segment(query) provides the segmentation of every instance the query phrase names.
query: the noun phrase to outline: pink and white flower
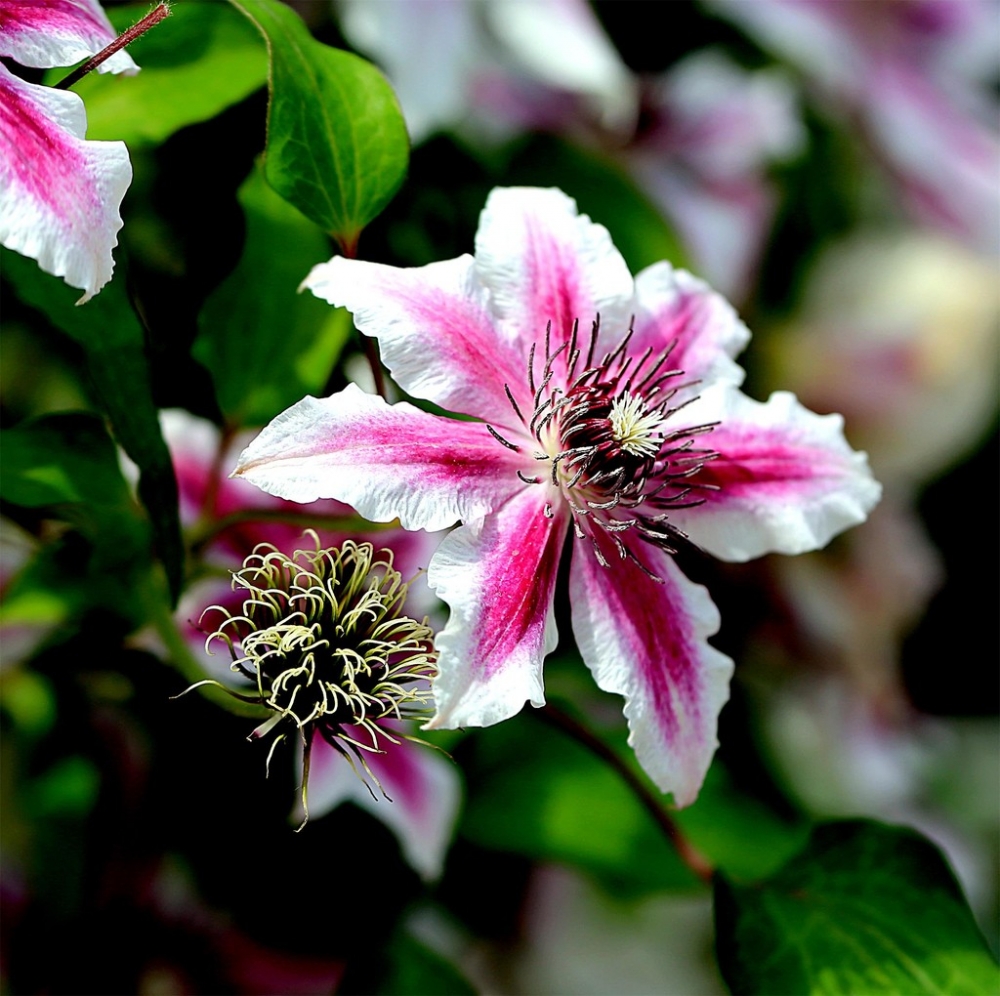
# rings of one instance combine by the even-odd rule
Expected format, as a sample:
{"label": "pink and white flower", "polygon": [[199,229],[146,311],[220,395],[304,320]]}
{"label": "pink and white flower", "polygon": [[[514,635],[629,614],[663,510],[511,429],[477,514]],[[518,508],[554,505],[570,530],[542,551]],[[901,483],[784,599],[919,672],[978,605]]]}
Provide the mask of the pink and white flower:
{"label": "pink and white flower", "polygon": [[880,496],[863,455],[848,448],[839,416],[817,417],[780,391],[761,404],[738,391],[744,373],[733,360],[750,336],[729,305],[696,278],[661,261],[633,278],[604,228],[577,214],[575,203],[558,190],[516,188],[494,190],[482,215],[473,256],[408,270],[339,258],[313,268],[305,283],[314,293],[353,312],[359,330],[379,339],[384,361],[406,392],[481,421],[459,421],[425,413],[404,402],[391,406],[352,387],[323,400],[307,397],[274,420],[242,454],[236,473],[272,494],[304,503],[328,496],[348,502],[376,522],[398,517],[406,528],[439,528],[461,520],[430,562],[429,581],[452,611],[440,640],[433,727],[490,725],[544,700],[541,663],[557,642],[553,602],[563,546],[573,537],[569,582],[573,626],[580,652],[601,688],[624,696],[631,743],[648,775],[681,806],[694,801],[715,748],[717,714],[727,698],[732,662],[708,643],[720,620],[706,590],[684,578],[670,554],[687,540],[720,557],[738,562],[772,551],[794,554],[821,546],[840,530],[862,521]]}
{"label": "pink and white flower", "polygon": [[[304,524],[329,520],[318,536],[323,546],[338,546],[349,539],[392,549],[394,566],[410,584],[406,610],[413,615],[433,614],[434,598],[422,573],[440,537],[394,528],[365,530],[352,509],[336,501],[320,502],[306,510],[266,494],[241,480],[224,478],[222,473],[249,438],[245,435],[225,439],[213,424],[177,409],[160,414],[164,435],[170,448],[179,485],[181,518],[194,537],[207,528],[215,529],[201,551],[209,572],[193,583],[183,597],[176,616],[182,633],[198,657],[203,657],[206,635],[202,615],[212,605],[240,614],[246,590],[233,590],[229,569],[236,570],[260,542],[288,551],[301,544]],[[311,736],[308,796],[310,817],[315,819],[349,801],[383,821],[396,834],[406,860],[427,880],[440,876],[460,806],[461,788],[454,764],[436,750],[416,746],[405,739],[413,725],[388,723],[393,740],[382,738],[380,752],[366,751],[363,759],[385,794],[373,793],[332,745],[317,732]],[[232,688],[235,680],[226,656],[206,658],[212,675]],[[359,729],[352,737],[362,743],[367,735]]]}
{"label": "pink and white flower", "polygon": [[[38,261],[42,269],[85,291],[78,304],[89,300],[111,277],[114,266],[112,253],[122,221],[118,210],[133,173],[124,142],[85,142],[86,114],[82,100],[72,92],[27,83],[0,65],[0,244]],[[96,0],[52,0],[48,3],[0,0],[0,54],[32,67],[70,65],[105,48],[117,36]],[[139,69],[124,49],[109,57],[97,70],[134,74]]]}
{"label": "pink and white flower", "polygon": [[993,254],[1000,252],[1000,189],[996,182],[1000,159],[995,100],[990,92],[1000,66],[995,42],[1000,24],[1000,8],[994,0],[899,0],[889,3],[841,2],[837,0],[711,0],[712,7],[744,28],[767,47],[798,66],[823,101],[863,135],[890,174],[910,212],[922,222],[964,239],[971,247]]}

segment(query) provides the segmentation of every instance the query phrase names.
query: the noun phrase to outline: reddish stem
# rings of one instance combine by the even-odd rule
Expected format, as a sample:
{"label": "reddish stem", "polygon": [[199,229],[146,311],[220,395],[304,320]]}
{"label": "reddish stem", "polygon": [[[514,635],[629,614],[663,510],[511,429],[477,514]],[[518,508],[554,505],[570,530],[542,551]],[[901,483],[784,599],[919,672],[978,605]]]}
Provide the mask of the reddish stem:
{"label": "reddish stem", "polygon": [[660,800],[652,793],[647,784],[634,773],[611,748],[573,717],[549,703],[536,713],[541,718],[570,736],[610,766],[628,786],[673,846],[683,863],[705,884],[711,884],[714,869],[705,857],[701,855],[683,835],[675,822],[664,809]]}
{"label": "reddish stem", "polygon": [[[367,361],[371,370],[376,391],[381,398],[387,399],[386,387],[384,373],[376,347],[372,338],[361,333],[362,344]],[[354,236],[350,241],[338,239],[343,256],[349,259],[357,259],[358,236]]]}
{"label": "reddish stem", "polygon": [[54,86],[59,89],[68,89],[100,65],[117,52],[125,47],[168,16],[171,11],[167,3],[161,2],[146,15],[107,46]]}

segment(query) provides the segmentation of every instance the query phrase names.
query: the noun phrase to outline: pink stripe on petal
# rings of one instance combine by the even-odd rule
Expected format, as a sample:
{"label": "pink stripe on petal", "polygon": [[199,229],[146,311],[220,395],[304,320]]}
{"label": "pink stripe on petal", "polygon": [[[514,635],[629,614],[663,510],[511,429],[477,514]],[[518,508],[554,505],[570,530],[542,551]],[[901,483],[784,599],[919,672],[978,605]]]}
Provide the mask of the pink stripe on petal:
{"label": "pink stripe on petal", "polygon": [[732,661],[709,645],[706,639],[718,630],[719,614],[705,589],[687,580],[668,555],[650,546],[636,551],[663,582],[654,581],[630,559],[621,560],[611,547],[605,553],[611,566],[602,567],[588,541],[575,542],[570,579],[574,631],[581,654],[601,689],[625,696],[624,712],[630,728],[629,742],[646,772],[663,792],[672,792],[676,805],[686,806],[695,800],[715,750],[718,713],[728,698]]}
{"label": "pink stripe on petal", "polygon": [[684,370],[684,376],[677,378],[676,383],[682,384],[697,380],[705,384],[720,380],[737,385],[743,382],[744,372],[733,360],[749,342],[750,333],[729,303],[702,281],[683,270],[675,270],[668,262],[661,262],[644,269],[636,278],[637,311],[630,351],[635,356],[650,348],[654,357],[671,344],[675,344],[666,365],[667,369]]}
{"label": "pink stripe on petal", "polygon": [[795,554],[822,547],[836,534],[863,521],[879,499],[882,490],[871,474],[865,454],[851,450],[843,435],[843,418],[838,415],[819,416],[803,407],[790,392],[775,392],[767,403],[756,402],[731,387],[722,385],[708,390],[681,414],[689,424],[720,421],[710,434],[701,437],[701,444],[718,452],[720,457],[707,463],[691,481],[719,488],[698,493],[707,500],[703,505],[672,511],[670,521],[689,534],[692,540],[720,559],[741,562],[769,552]]}
{"label": "pink stripe on petal", "polygon": [[406,402],[389,406],[381,398],[364,394],[355,384],[326,399],[307,397],[274,419],[242,453],[235,474],[276,496],[303,503],[329,497],[348,503],[373,522],[386,522],[399,517],[404,528],[438,530],[462,520],[478,517],[501,505],[514,490],[523,487],[515,472],[525,466],[525,457],[502,446],[481,423],[466,422],[425,414]]}
{"label": "pink stripe on petal", "polygon": [[434,684],[437,713],[428,727],[488,726],[518,713],[527,699],[535,706],[543,705],[542,661],[558,642],[552,604],[559,561],[568,525],[565,505],[557,506],[551,519],[544,514],[548,488],[530,485],[481,522],[462,526],[445,538],[431,562],[428,582],[452,611],[448,624],[435,643],[440,652],[439,675]]}
{"label": "pink stripe on petal", "polygon": [[520,342],[525,355],[533,342],[544,343],[547,323],[552,322],[552,341],[556,346],[569,336],[574,321],[578,319],[584,336],[589,335],[592,322],[599,313],[605,343],[614,343],[627,329],[632,309],[633,282],[627,267],[605,228],[578,214],[575,202],[556,189],[501,188],[493,190],[481,215],[475,249],[476,268],[479,278],[492,294],[492,308],[508,335]]}
{"label": "pink stripe on petal", "polygon": [[[39,68],[71,65],[97,53],[117,38],[117,34],[97,0],[0,0],[0,55],[11,57],[23,65]],[[98,72],[136,73],[138,68],[129,54],[122,49],[98,67]]]}
{"label": "pink stripe on petal", "polygon": [[[407,727],[392,723],[391,732],[401,740],[397,745],[382,740],[383,753],[364,752],[364,759],[388,796],[384,798],[375,787],[375,798],[351,768],[350,763],[319,736],[313,738],[310,766],[309,805],[311,818],[319,817],[344,802],[351,801],[382,821],[397,836],[406,859],[424,879],[433,880],[441,874],[447,848],[451,840],[460,800],[459,779],[453,763],[433,748],[409,742],[401,738]],[[370,734],[359,730],[352,735],[360,743],[370,743]]]}
{"label": "pink stripe on petal", "polygon": [[0,65],[0,244],[38,261],[43,270],[65,279],[68,284],[86,291],[79,304],[91,298],[111,277],[114,266],[111,252],[122,224],[118,209],[133,175],[127,151],[122,142],[84,142],[86,119],[82,102],[76,94],[21,82]]}
{"label": "pink stripe on petal", "polygon": [[302,284],[320,298],[351,311],[358,330],[379,340],[381,356],[397,381],[410,395],[428,399],[447,409],[487,420],[499,427],[519,424],[504,391],[505,382],[523,404],[528,405],[526,355],[494,326],[485,290],[477,283],[472,258],[465,255],[457,259],[406,269],[337,257],[315,267]]}

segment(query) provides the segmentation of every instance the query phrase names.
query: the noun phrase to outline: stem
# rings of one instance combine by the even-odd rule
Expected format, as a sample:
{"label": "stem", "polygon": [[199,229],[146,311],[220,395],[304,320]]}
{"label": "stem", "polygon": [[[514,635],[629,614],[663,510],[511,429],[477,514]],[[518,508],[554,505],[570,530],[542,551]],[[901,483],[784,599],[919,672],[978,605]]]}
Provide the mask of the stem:
{"label": "stem", "polygon": [[612,749],[571,715],[548,703],[536,713],[542,719],[571,737],[606,763],[621,777],[673,846],[683,863],[705,884],[711,884],[714,869],[707,859],[700,854],[686,838],[646,783],[630,769]]}
{"label": "stem", "polygon": [[[372,373],[375,389],[379,396],[387,400],[386,386],[383,369],[373,339],[361,332],[362,343],[365,355]],[[343,256],[348,259],[357,259],[357,240],[356,236],[352,241],[344,241],[338,240]]]}
{"label": "stem", "polygon": [[365,355],[371,369],[375,386],[377,392],[383,399],[387,398],[385,382],[384,376],[379,356],[372,338],[361,333]]}
{"label": "stem", "polygon": [[161,2],[146,15],[119,36],[107,46],[54,86],[59,89],[68,89],[100,65],[117,52],[125,47],[168,16],[171,10],[166,2]]}

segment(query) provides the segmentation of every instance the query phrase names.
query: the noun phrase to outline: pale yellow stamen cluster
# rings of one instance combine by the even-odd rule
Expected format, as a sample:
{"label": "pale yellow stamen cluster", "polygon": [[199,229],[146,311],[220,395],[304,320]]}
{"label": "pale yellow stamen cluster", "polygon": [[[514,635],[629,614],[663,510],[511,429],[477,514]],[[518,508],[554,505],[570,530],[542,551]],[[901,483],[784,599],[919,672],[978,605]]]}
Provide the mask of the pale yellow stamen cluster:
{"label": "pale yellow stamen cluster", "polygon": [[608,417],[611,424],[613,437],[625,452],[638,457],[651,457],[656,455],[659,449],[662,437],[656,433],[665,420],[659,411],[647,411],[643,399],[632,396],[630,392],[624,391],[613,403]]}

